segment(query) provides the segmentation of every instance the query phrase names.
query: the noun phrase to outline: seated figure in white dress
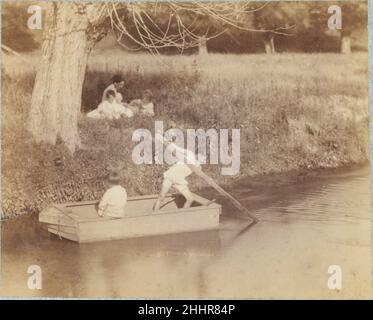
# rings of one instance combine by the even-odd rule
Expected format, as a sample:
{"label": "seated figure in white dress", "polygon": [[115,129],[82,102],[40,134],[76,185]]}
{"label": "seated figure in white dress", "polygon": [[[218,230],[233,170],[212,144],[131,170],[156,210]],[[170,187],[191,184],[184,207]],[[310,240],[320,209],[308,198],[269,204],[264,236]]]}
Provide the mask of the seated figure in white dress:
{"label": "seated figure in white dress", "polygon": [[108,120],[118,119],[122,116],[129,117],[133,117],[133,112],[128,108],[116,102],[116,93],[112,90],[108,90],[106,93],[106,99],[102,102],[99,105],[96,109],[88,113],[87,117],[95,119],[110,119]]}
{"label": "seated figure in white dress", "polygon": [[124,82],[123,78],[119,75],[115,75],[112,79],[112,83],[104,90],[102,97],[102,102],[106,100],[107,98],[107,91],[111,90],[115,92],[115,99],[117,103],[121,104],[123,102],[123,98],[122,94],[117,91],[121,89],[124,87]]}

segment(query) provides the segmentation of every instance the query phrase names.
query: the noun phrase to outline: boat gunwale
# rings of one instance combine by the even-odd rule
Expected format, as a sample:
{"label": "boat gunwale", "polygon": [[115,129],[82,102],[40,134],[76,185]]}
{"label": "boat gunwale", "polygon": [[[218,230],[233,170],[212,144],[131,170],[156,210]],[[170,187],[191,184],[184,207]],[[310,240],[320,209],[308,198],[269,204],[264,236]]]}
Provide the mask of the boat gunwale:
{"label": "boat gunwale", "polygon": [[[214,202],[207,206],[198,206],[186,208],[177,208],[162,210],[155,212],[150,211],[146,213],[139,215],[130,216],[126,216],[118,218],[112,217],[101,217],[97,216],[97,218],[83,218],[78,215],[71,215],[64,213],[67,217],[73,220],[76,224],[85,223],[89,223],[109,221],[113,220],[132,219],[140,218],[148,216],[154,216],[168,214],[177,214],[186,213],[192,211],[200,211],[208,209],[219,209],[219,215],[221,215],[222,209],[221,205]],[[77,207],[87,205],[91,205],[95,204],[99,202],[98,200],[90,200],[86,201],[76,202],[71,202],[63,204],[58,204],[58,206],[68,209],[70,213],[74,213],[71,207]],[[128,201],[135,201],[139,200],[156,199],[159,195],[147,195],[143,196],[128,197]],[[176,197],[177,193],[173,194],[167,194],[166,198]],[[58,225],[56,224],[46,223],[52,225]],[[47,210],[51,207],[49,207],[44,210]]]}
{"label": "boat gunwale", "polygon": [[219,216],[221,213],[221,205],[215,203],[208,206],[202,206],[186,208],[179,208],[175,209],[161,210],[157,212],[152,212],[145,214],[133,216],[126,216],[118,218],[108,217],[98,217],[94,219],[88,219],[74,220],[77,221],[80,225],[80,223],[84,223],[99,222],[115,220],[123,220],[140,218],[150,216],[154,216],[166,214],[168,215],[186,213],[192,211],[200,211],[208,209],[219,209]]}
{"label": "boat gunwale", "polygon": [[[98,203],[99,203],[100,200],[85,200],[87,201],[69,202],[58,204],[66,207],[74,207],[88,205],[92,205]],[[155,194],[151,195],[135,196],[128,197],[127,201],[145,200],[150,199],[155,199],[159,196]],[[174,194],[168,194],[167,193],[166,198],[173,197],[177,196],[179,194],[176,193]]]}

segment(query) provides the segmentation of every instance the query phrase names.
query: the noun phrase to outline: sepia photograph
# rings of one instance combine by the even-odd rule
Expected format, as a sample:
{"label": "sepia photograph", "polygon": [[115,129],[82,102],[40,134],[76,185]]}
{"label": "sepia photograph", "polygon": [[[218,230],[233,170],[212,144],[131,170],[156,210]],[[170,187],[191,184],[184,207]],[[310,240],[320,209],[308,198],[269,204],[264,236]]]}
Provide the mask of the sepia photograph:
{"label": "sepia photograph", "polygon": [[[168,1],[62,1],[2,0],[1,5],[1,132],[0,297],[7,299],[29,298],[150,299],[372,299],[372,248],[368,73],[368,1]],[[154,314],[158,312],[145,305],[138,314]]]}

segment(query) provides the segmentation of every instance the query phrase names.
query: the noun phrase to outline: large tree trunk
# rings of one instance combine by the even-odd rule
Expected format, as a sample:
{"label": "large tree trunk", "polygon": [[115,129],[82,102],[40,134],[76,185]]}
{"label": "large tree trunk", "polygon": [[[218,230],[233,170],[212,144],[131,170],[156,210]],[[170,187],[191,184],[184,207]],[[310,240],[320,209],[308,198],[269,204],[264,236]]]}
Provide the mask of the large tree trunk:
{"label": "large tree trunk", "polygon": [[42,59],[36,77],[32,95],[28,129],[37,142],[46,142],[54,144],[59,136],[72,153],[80,144],[77,123],[81,105],[82,87],[89,53],[92,47],[92,42],[88,37],[89,20],[84,10],[84,6],[73,3],[61,3],[53,2],[46,23],[48,29],[45,31],[42,52]]}
{"label": "large tree trunk", "polygon": [[275,53],[274,36],[271,34],[267,34],[264,39],[264,43],[265,51],[267,54],[273,54]]}
{"label": "large tree trunk", "polygon": [[204,55],[208,54],[207,44],[207,40],[206,37],[202,37],[199,39],[198,50],[198,54],[200,55]]}
{"label": "large tree trunk", "polygon": [[341,53],[344,54],[350,54],[351,52],[351,41],[350,32],[341,32]]}

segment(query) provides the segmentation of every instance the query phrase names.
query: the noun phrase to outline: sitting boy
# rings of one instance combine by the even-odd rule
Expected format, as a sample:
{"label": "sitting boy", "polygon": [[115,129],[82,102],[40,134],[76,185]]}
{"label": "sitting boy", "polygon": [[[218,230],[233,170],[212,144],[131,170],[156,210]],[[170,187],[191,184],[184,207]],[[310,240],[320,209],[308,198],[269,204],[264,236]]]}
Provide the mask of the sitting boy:
{"label": "sitting boy", "polygon": [[183,208],[189,208],[194,201],[202,205],[208,205],[214,202],[215,200],[210,201],[203,198],[194,193],[189,190],[188,183],[185,179],[187,177],[193,172],[191,168],[188,165],[196,166],[200,171],[200,164],[196,159],[194,153],[187,149],[180,148],[175,144],[173,142],[163,141],[165,145],[170,147],[170,151],[176,151],[176,157],[178,158],[178,162],[170,167],[163,175],[164,177],[162,186],[161,191],[153,207],[153,211],[159,211],[162,203],[168,191],[173,187],[181,193],[185,197],[186,201]]}
{"label": "sitting boy", "polygon": [[98,215],[101,217],[107,217],[120,218],[125,215],[125,208],[127,201],[127,194],[125,189],[119,184],[120,180],[119,174],[115,171],[111,171],[107,178],[107,183],[109,187],[104,194],[98,206]]}
{"label": "sitting boy", "polygon": [[151,91],[151,90],[148,89],[143,92],[143,98],[141,99],[132,100],[129,104],[129,107],[135,114],[138,113],[150,116],[154,116],[155,115],[154,110],[154,106],[152,102],[153,95]]}
{"label": "sitting boy", "polygon": [[110,119],[108,120],[119,119],[123,115],[127,117],[132,117],[133,113],[130,109],[116,102],[116,93],[112,90],[108,90],[106,93],[106,100],[102,101],[96,109],[88,113],[87,116],[88,117],[96,119]]}

